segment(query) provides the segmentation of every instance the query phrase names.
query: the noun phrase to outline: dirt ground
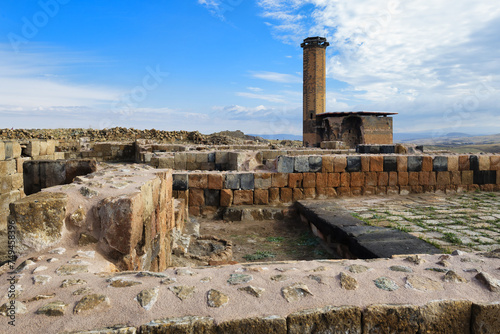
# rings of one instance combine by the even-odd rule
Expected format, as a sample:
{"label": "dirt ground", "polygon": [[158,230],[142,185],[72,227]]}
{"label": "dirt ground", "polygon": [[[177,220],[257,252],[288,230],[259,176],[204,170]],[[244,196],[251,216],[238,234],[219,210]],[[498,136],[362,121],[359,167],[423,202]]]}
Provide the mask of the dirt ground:
{"label": "dirt ground", "polygon": [[213,235],[233,242],[233,260],[241,263],[246,262],[278,261],[295,260],[329,259],[335,257],[327,252],[321,245],[319,239],[314,236],[307,225],[301,222],[299,218],[288,218],[281,221],[268,220],[258,221],[227,222],[220,220],[199,220],[200,224],[200,235]]}

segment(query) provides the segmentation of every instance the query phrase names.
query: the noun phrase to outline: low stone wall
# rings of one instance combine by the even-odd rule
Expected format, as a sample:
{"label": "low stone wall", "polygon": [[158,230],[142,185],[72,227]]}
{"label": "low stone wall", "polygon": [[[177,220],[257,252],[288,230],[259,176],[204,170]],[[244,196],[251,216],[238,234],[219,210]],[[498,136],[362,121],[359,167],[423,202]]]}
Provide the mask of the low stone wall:
{"label": "low stone wall", "polygon": [[304,199],[324,199],[339,196],[402,194],[432,192],[448,193],[479,190],[488,191],[500,191],[500,155],[452,155],[444,156],[399,155],[327,155],[325,156],[279,156],[276,160],[276,172],[175,172],[173,179],[174,198],[185,198],[189,205],[190,215],[211,215],[220,208],[242,205],[274,205],[287,204]]}
{"label": "low stone wall", "polygon": [[7,217],[9,213],[9,204],[23,197],[24,196],[23,187],[23,158],[21,158],[21,145],[16,141],[0,141],[0,230],[5,230],[7,225]]}

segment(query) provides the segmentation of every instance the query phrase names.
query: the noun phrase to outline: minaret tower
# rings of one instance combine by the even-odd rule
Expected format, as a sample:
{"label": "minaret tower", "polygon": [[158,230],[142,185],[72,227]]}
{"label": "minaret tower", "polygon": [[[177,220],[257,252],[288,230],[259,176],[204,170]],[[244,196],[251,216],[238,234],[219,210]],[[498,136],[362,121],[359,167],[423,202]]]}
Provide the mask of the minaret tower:
{"label": "minaret tower", "polygon": [[300,45],[303,49],[303,145],[306,147],[320,147],[321,138],[317,132],[316,115],[325,112],[326,80],[326,49],[329,45],[325,37],[309,37]]}

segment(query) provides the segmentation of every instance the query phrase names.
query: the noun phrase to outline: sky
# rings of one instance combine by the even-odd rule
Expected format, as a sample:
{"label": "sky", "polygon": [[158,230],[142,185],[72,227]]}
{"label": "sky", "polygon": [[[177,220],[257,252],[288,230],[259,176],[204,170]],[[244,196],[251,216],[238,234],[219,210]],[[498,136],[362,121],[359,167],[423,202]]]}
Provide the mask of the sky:
{"label": "sky", "polygon": [[254,134],[302,134],[302,40],[311,36],[325,36],[331,44],[327,51],[326,111],[376,111],[399,112],[394,118],[394,132],[399,133],[431,133],[436,136],[452,132],[479,134],[500,134],[500,7],[492,0],[444,0],[424,1],[370,0],[154,0],[147,1],[128,0],[2,0],[0,11],[0,128],[109,128],[117,126],[147,129],[199,131],[205,133],[227,130],[239,130]]}

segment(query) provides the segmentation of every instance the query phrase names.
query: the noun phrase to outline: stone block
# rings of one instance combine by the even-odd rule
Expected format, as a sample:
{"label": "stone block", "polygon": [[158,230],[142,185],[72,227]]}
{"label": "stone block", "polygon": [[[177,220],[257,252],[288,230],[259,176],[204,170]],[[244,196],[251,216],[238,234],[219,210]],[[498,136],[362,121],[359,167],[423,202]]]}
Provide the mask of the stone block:
{"label": "stone block", "polygon": [[461,172],[457,171],[451,171],[450,174],[451,181],[451,185],[460,185],[461,183]]}
{"label": "stone block", "polygon": [[304,199],[304,195],[303,190],[302,188],[293,188],[292,199],[295,202],[299,200],[300,200]]}
{"label": "stone block", "polygon": [[361,157],[359,156],[349,156],[346,158],[347,162],[346,171],[349,172],[360,172],[361,170]]}
{"label": "stone block", "polygon": [[354,196],[361,196],[363,193],[363,188],[361,187],[350,187],[351,191],[351,195]]}
{"label": "stone block", "polygon": [[175,161],[173,156],[169,157],[162,157],[158,158],[158,165],[157,167],[161,169],[174,169],[175,167]]}
{"label": "stone block", "polygon": [[303,173],[303,177],[302,186],[304,188],[315,188],[316,186],[316,174],[314,173]]}
{"label": "stone block", "polygon": [[12,186],[12,190],[22,190],[24,185],[23,180],[23,174],[22,173],[19,173],[15,174],[10,176],[8,176],[12,178],[11,184]]}
{"label": "stone block", "polygon": [[290,314],[287,318],[288,332],[290,334],[317,333],[345,333],[362,334],[361,310],[357,307],[353,306],[342,306],[340,307],[330,306],[316,309],[310,309]]}
{"label": "stone block", "polygon": [[252,173],[243,173],[241,174],[240,175],[240,188],[243,190],[252,190],[255,188],[254,185],[254,174]]}
{"label": "stone block", "polygon": [[201,163],[199,164],[208,162],[208,153],[202,152],[197,152],[199,153],[195,154],[195,162],[199,163]]}
{"label": "stone block", "polygon": [[443,172],[448,171],[448,157],[446,156],[435,156],[433,160],[433,171],[438,172]]}
{"label": "stone block", "polygon": [[188,202],[189,207],[194,206],[201,206],[205,205],[204,191],[203,189],[193,188],[194,189],[189,189],[189,204]]}
{"label": "stone block", "polygon": [[228,173],[225,175],[224,188],[227,189],[231,189],[235,190],[240,189],[240,174],[234,173]]}
{"label": "stone block", "polygon": [[326,173],[316,173],[316,188],[325,187],[327,187],[328,183],[328,174]]}
{"label": "stone block", "polygon": [[364,186],[366,187],[362,188],[362,195],[367,196],[372,195],[376,195],[376,187],[374,186]]}
{"label": "stone block", "polygon": [[234,198],[233,199],[233,205],[252,205],[254,201],[253,192],[253,190],[235,190],[233,194]]}
{"label": "stone block", "polygon": [[309,156],[308,161],[309,159],[309,171],[312,172],[321,172],[322,166],[322,157],[320,156]]}
{"label": "stone block", "polygon": [[479,165],[479,159],[477,155],[471,155],[470,157],[469,155],[470,169],[470,170],[477,171],[478,171],[480,166]]}
{"label": "stone block", "polygon": [[370,171],[377,172],[383,172],[384,170],[384,157],[382,156],[371,156],[370,159]]}
{"label": "stone block", "polygon": [[12,189],[13,191],[12,184],[12,176],[14,175],[10,175],[6,176],[0,176],[0,193],[6,193],[11,191]]}
{"label": "stone block", "polygon": [[451,173],[446,171],[440,171],[442,172],[437,172],[436,183],[436,184],[440,186],[447,185],[451,185]]}
{"label": "stone block", "polygon": [[324,187],[316,187],[316,198],[319,199],[324,199],[328,198],[328,188]]}
{"label": "stone block", "polygon": [[143,334],[175,333],[184,334],[217,334],[217,328],[213,319],[208,317],[194,316],[187,316],[185,317],[161,319],[152,321],[139,327],[139,332]]}
{"label": "stone block", "polygon": [[402,186],[407,186],[409,183],[409,173],[407,172],[398,172],[398,180],[397,185]]}
{"label": "stone block", "polygon": [[255,189],[254,192],[254,204],[257,205],[265,205],[269,204],[269,191],[266,189]]}
{"label": "stone block", "polygon": [[11,156],[7,157],[6,155],[6,158],[10,158],[14,159],[22,156],[22,150],[19,142],[15,141],[12,141],[11,144],[11,152],[12,152]]}
{"label": "stone block", "polygon": [[209,189],[222,189],[224,184],[224,175],[219,173],[216,174],[212,173],[211,173],[207,175],[208,190]]}
{"label": "stone block", "polygon": [[209,206],[214,206],[216,207],[220,205],[220,190],[214,189],[204,189],[204,193],[205,201],[204,205]]}
{"label": "stone block", "polygon": [[452,300],[448,301],[440,301],[430,302],[421,308],[421,312],[420,333],[470,333],[470,327],[472,303],[469,301]]}
{"label": "stone block", "polygon": [[272,173],[271,178],[272,176],[272,187],[279,188],[285,187],[288,186],[288,174],[284,173]]}
{"label": "stone block", "polygon": [[391,171],[390,173],[389,171],[389,176],[388,185],[391,186],[397,186],[398,184],[398,173],[393,171]]}
{"label": "stone block", "polygon": [[396,157],[397,161],[397,171],[400,172],[407,172],[408,170],[408,157],[406,156],[398,156]]}
{"label": "stone block", "polygon": [[176,153],[174,156],[174,168],[177,170],[186,170],[187,168],[187,157],[185,153]]}
{"label": "stone block", "polygon": [[196,217],[201,215],[201,207],[197,206],[189,206],[188,211],[188,212],[190,216],[194,216]]}
{"label": "stone block", "polygon": [[500,329],[500,303],[495,303],[493,304],[472,304],[471,329],[473,333],[494,333]]}
{"label": "stone block", "polygon": [[479,170],[484,171],[490,170],[490,156],[484,155],[479,155],[478,158]]}
{"label": "stone block", "polygon": [[295,161],[294,157],[286,156],[279,156],[276,161],[277,167],[277,172],[280,173],[293,173],[294,171],[295,165]]}
{"label": "stone block", "polygon": [[26,197],[10,204],[10,215],[9,219],[14,221],[16,225],[16,254],[23,253],[28,250],[33,251],[39,251],[55,245],[61,241],[64,222],[66,217],[67,195],[63,193],[39,192],[39,193]]}
{"label": "stone block", "polygon": [[423,193],[423,187],[419,185],[414,185],[416,186],[411,186],[411,193],[415,193],[420,194],[418,193]]}
{"label": "stone block", "polygon": [[339,187],[340,185],[340,173],[328,173],[328,187],[335,188]]}
{"label": "stone block", "polygon": [[466,171],[470,170],[470,157],[467,155],[462,155],[460,156],[459,157],[459,171]]}
{"label": "stone block", "polygon": [[272,180],[271,173],[258,173],[254,174],[254,185],[255,189],[269,189],[272,185]]}
{"label": "stone block", "polygon": [[332,156],[323,156],[322,163],[322,172],[325,173],[329,173],[334,172],[333,164],[334,162],[334,157]]}
{"label": "stone block", "polygon": [[230,320],[223,322],[218,325],[218,333],[230,333],[253,334],[266,334],[270,333],[277,334],[287,334],[287,321],[283,318],[275,316],[270,316],[268,317],[261,317],[238,319],[234,320]]}
{"label": "stone block", "polygon": [[229,152],[225,151],[216,151],[215,154],[215,163],[218,164],[227,164],[229,161]]}
{"label": "stone block", "polygon": [[5,159],[5,146],[4,142],[0,140],[0,161],[6,160]]}
{"label": "stone block", "polygon": [[471,185],[473,184],[474,176],[474,172],[470,170],[465,170],[461,172],[462,174],[462,185]]}
{"label": "stone block", "polygon": [[350,185],[350,173],[340,173],[340,186],[343,187],[349,187]]}
{"label": "stone block", "polygon": [[420,172],[422,171],[423,157],[421,156],[408,156],[407,162],[408,172]]}
{"label": "stone block", "polygon": [[54,140],[47,140],[47,145],[46,154],[49,155],[54,155],[55,151],[56,141]]}
{"label": "stone block", "polygon": [[204,189],[208,187],[208,176],[209,175],[205,174],[190,173],[189,176],[188,182],[188,186],[191,190],[193,188]]}
{"label": "stone block", "polygon": [[[280,199],[280,188],[275,188],[273,187],[271,188],[269,188],[269,203],[271,204],[275,204],[279,203]],[[283,188],[281,188],[281,189],[285,189]]]}
{"label": "stone block", "polygon": [[396,172],[397,170],[397,157],[395,156],[384,156],[383,159],[383,171],[386,172]]}
{"label": "stone block", "polygon": [[385,186],[377,186],[376,190],[376,194],[379,195],[387,194],[387,187]]}
{"label": "stone block", "polygon": [[360,187],[364,186],[365,181],[364,178],[365,173],[359,172],[352,172],[351,175],[350,186],[353,187]]}
{"label": "stone block", "polygon": [[350,187],[339,187],[337,190],[338,195],[341,196],[351,196],[351,191]]}
{"label": "stone block", "polygon": [[378,177],[377,172],[365,172],[365,186],[374,187],[378,185]]}
{"label": "stone block", "polygon": [[363,328],[362,333],[421,333],[419,330],[421,319],[421,312],[419,306],[415,305],[370,305],[363,312]]}
{"label": "stone block", "polygon": [[293,189],[291,188],[281,188],[280,191],[280,198],[279,198],[281,203],[291,203],[293,198]]}
{"label": "stone block", "polygon": [[361,156],[361,171],[365,172],[369,172],[370,170],[370,157],[368,156]]}
{"label": "stone block", "polygon": [[39,154],[37,155],[47,155],[47,141],[43,140],[42,140],[40,141],[39,142]]}
{"label": "stone block", "polygon": [[177,190],[181,191],[190,189],[189,188],[189,175],[186,173],[175,173],[177,174],[173,174],[173,190]]}
{"label": "stone block", "polygon": [[422,171],[427,172],[433,171],[433,157],[429,156],[422,156]]}
{"label": "stone block", "polygon": [[36,140],[30,140],[26,147],[25,151],[25,155],[29,156],[30,157],[35,157],[39,155],[40,155],[40,141]]}
{"label": "stone block", "polygon": [[419,173],[417,172],[409,172],[408,175],[408,184],[411,186],[418,186],[419,184]]}
{"label": "stone block", "polygon": [[294,171],[296,172],[303,173],[308,172],[310,171],[309,158],[308,156],[296,156],[295,158],[294,167]]}
{"label": "stone block", "polygon": [[490,170],[494,170],[496,171],[500,170],[500,155],[493,155],[491,156],[490,157]]}
{"label": "stone block", "polygon": [[397,186],[388,186],[387,189],[387,194],[390,195],[398,195],[399,193],[399,187]]}
{"label": "stone block", "polygon": [[17,173],[17,167],[16,160],[14,159],[10,159],[8,160],[0,161],[0,176],[3,176],[12,175],[16,173]]}
{"label": "stone block", "polygon": [[303,173],[291,173],[289,174],[288,175],[288,187],[291,188],[302,188],[303,186]]}
{"label": "stone block", "polygon": [[220,193],[220,206],[224,207],[228,207],[232,205],[233,199],[233,191],[229,189],[222,189]]}
{"label": "stone block", "polygon": [[459,169],[459,156],[453,155],[455,156],[448,156],[448,171],[458,171]]}
{"label": "stone block", "polygon": [[347,160],[345,156],[335,156],[334,159],[334,172],[338,173],[343,172],[345,172],[346,166],[347,168]]}
{"label": "stone block", "polygon": [[303,188],[303,192],[305,200],[306,199],[315,199],[316,197],[316,188]]}
{"label": "stone block", "polygon": [[389,182],[389,173],[387,172],[379,172],[378,175],[378,186],[388,186]]}

